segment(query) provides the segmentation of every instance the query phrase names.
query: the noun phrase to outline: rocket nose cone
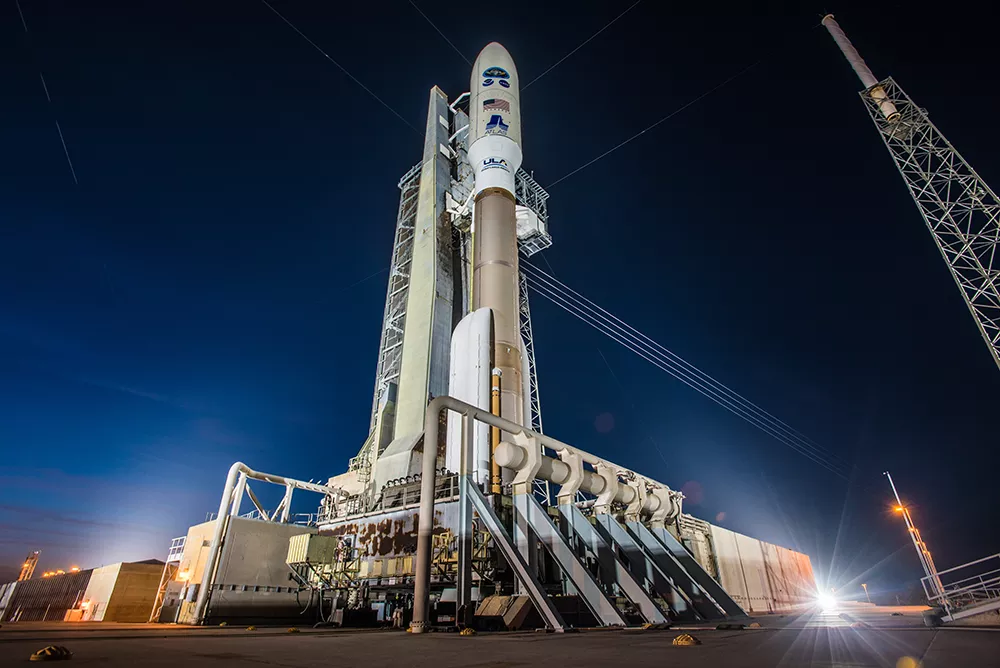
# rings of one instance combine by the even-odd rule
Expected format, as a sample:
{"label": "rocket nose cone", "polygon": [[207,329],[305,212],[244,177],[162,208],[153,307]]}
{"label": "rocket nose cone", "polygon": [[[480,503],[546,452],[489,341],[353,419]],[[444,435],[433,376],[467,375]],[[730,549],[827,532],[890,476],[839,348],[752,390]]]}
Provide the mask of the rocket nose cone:
{"label": "rocket nose cone", "polygon": [[503,55],[509,58],[510,54],[504,46],[498,42],[494,41],[486,45],[481,51],[478,57]]}
{"label": "rocket nose cone", "polygon": [[507,72],[515,81],[511,81],[512,84],[516,82],[517,72],[512,57],[506,48],[501,44],[497,42],[491,42],[483,48],[477,57],[474,67],[473,78],[485,75],[486,70],[493,68],[499,68],[503,72]]}

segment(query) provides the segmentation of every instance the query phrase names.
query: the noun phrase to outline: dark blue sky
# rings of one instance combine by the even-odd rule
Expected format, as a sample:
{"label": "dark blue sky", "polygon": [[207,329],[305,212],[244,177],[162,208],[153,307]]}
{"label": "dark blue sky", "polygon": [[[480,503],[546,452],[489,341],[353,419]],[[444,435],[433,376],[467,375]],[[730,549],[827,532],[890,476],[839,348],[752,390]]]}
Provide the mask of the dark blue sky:
{"label": "dark blue sky", "polygon": [[[820,572],[838,586],[862,577],[874,588],[895,586],[919,572],[899,520],[885,512],[889,493],[880,472],[891,467],[942,567],[997,551],[998,506],[976,472],[997,470],[995,417],[1000,377],[936,249],[857,96],[858,82],[823,29],[811,27],[831,8],[878,76],[894,75],[987,180],[1000,181],[996,92],[989,90],[991,23],[945,9],[931,17],[894,7],[769,5],[768,15],[712,4],[703,15],[646,0],[523,93],[525,167],[546,186],[758,60],[750,71],[633,142],[551,188],[550,213],[555,246],[544,253],[562,280],[855,465],[850,484],[821,469],[542,300],[532,302],[546,432],[679,487],[696,480],[703,491],[685,509],[730,528],[807,551]],[[26,40],[13,3],[0,9],[4,102],[0,142],[0,564],[16,564],[28,550],[42,548],[42,569],[164,556],[169,540],[216,508],[227,467],[238,458],[260,469],[307,479],[339,474],[365,438],[399,178],[420,156],[421,137],[297,36],[260,2],[105,3],[100,9],[67,0],[21,0],[31,35]],[[274,5],[414,127],[423,127],[428,87],[438,83],[452,98],[467,89],[468,66],[407,2],[323,3],[295,0]],[[493,4],[487,17],[426,0],[418,5],[470,60],[491,39],[508,46],[526,82],[544,71],[631,4],[566,2]],[[71,178],[53,122],[59,119],[80,184]],[[46,102],[38,70],[43,70],[53,103]],[[313,510],[305,494],[295,510]]]}

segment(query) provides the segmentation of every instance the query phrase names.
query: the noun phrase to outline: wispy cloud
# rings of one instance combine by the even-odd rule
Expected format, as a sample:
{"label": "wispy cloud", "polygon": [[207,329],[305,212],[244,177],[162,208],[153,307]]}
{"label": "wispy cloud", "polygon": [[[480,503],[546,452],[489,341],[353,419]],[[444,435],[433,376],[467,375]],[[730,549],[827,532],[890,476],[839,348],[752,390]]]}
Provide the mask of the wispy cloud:
{"label": "wispy cloud", "polygon": [[[42,530],[57,532],[52,527],[57,524],[66,527],[80,527],[84,529],[89,529],[93,528],[120,531],[146,533],[157,533],[147,525],[116,522],[90,518],[55,512],[35,506],[30,506],[3,504],[0,508],[0,513],[11,513],[30,523],[0,524],[0,527],[9,528],[16,527],[26,531],[33,530],[36,525],[44,523]],[[66,535],[76,535],[70,533],[62,532]]]}

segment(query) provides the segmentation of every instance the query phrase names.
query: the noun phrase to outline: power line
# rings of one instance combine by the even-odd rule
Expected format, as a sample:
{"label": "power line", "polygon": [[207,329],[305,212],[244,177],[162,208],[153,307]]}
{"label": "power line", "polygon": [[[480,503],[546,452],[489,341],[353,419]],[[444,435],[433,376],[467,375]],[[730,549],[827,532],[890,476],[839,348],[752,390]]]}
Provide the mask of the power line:
{"label": "power line", "polygon": [[760,64],[763,60],[758,60],[680,107],[612,148],[546,186],[549,189],[566,179],[593,164],[624,146],[673,117],[725,86]]}
{"label": "power line", "polygon": [[597,314],[605,320],[621,328],[627,335],[631,336],[665,356],[673,363],[679,364],[683,368],[703,377],[711,383],[724,388],[750,407],[762,413],[768,418],[775,422],[795,436],[808,442],[812,448],[822,449],[819,445],[803,434],[751,402],[741,395],[732,391],[715,378],[699,369],[654,340],[620,319],[552,276],[526,262],[522,261],[521,266],[529,273],[535,273],[536,279],[553,284],[556,289],[569,294],[575,301],[583,304],[589,310]]}
{"label": "power line", "polygon": [[583,42],[546,70],[523,86],[521,90],[525,90],[531,85],[543,77],[603,32],[639,4],[642,0],[636,0],[634,3],[618,15],[599,30],[593,34]]}
{"label": "power line", "polygon": [[849,466],[785,423],[661,346],[614,316],[522,260],[521,266],[531,286],[535,291],[612,339],[674,377],[812,461],[841,477],[846,477],[845,472]]}
{"label": "power line", "polygon": [[312,40],[288,19],[276,9],[266,0],[260,0],[267,7],[318,52],[338,68],[355,83],[388,110],[419,135],[420,131],[409,122],[393,108],[360,81]]}
{"label": "power line", "polygon": [[762,415],[791,436],[805,441],[809,447],[821,450],[819,445],[804,435],[727,387],[713,377],[699,369],[646,335],[634,328],[574,290],[529,263],[522,261],[521,265],[526,274],[536,283],[541,283],[564,295],[573,302],[618,330],[627,337],[635,340],[638,344],[650,348],[654,354],[665,358],[668,363],[675,364],[684,371],[698,377],[708,384],[721,388],[734,397],[744,406]]}
{"label": "power line", "polygon": [[465,62],[471,67],[473,63],[469,60],[433,22],[416,4],[413,0],[409,0],[410,3],[416,10],[438,33]]}
{"label": "power line", "polygon": [[843,478],[847,478],[841,466],[804,446],[799,442],[776,430],[753,413],[735,404],[713,388],[707,387],[654,356],[631,341],[610,329],[601,326],[598,322],[576,309],[557,294],[551,292],[544,287],[532,282],[531,286],[535,291],[578,318],[644,359],[741,418],[818,465]]}
{"label": "power line", "polygon": [[531,287],[557,305],[563,308],[610,338],[657,367],[673,376],[696,391],[710,399],[795,451],[838,476],[846,478],[840,467],[834,463],[806,448],[794,440],[774,430],[751,413],[734,404],[710,388],[707,388],[671,367],[628,340],[610,330],[601,327],[600,324],[575,310],[558,296],[535,284],[531,284]]}
{"label": "power line", "polygon": [[776,52],[787,47],[787,43],[817,28],[823,27],[821,22],[810,27],[809,31],[798,32],[788,37],[781,43],[776,45],[765,53],[761,58],[697,97],[673,111],[664,117],[588,162],[561,177],[546,187],[550,188],[580,171],[593,164],[683,111],[708,96],[722,88],[768,59]]}

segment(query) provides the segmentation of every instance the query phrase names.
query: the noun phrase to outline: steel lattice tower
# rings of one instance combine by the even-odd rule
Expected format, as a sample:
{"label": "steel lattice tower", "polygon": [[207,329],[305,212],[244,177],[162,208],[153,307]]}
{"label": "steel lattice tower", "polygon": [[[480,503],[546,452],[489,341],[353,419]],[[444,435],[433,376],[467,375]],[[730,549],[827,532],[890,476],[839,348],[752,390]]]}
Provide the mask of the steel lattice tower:
{"label": "steel lattice tower", "polygon": [[860,94],[865,105],[971,312],[996,364],[1000,367],[1000,209],[1000,199],[930,120],[925,110],[916,105],[891,77],[878,82],[830,14],[822,20],[866,87]]}

